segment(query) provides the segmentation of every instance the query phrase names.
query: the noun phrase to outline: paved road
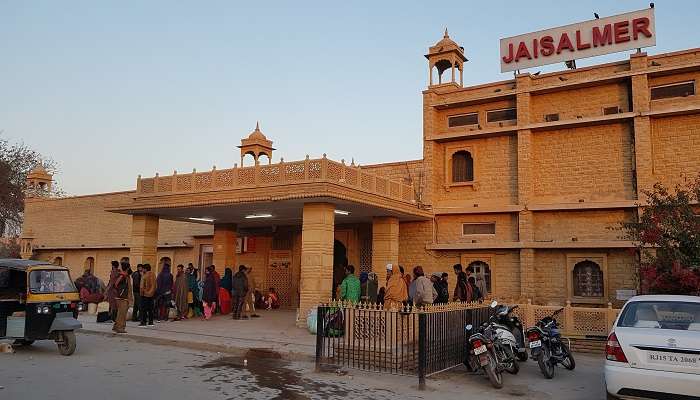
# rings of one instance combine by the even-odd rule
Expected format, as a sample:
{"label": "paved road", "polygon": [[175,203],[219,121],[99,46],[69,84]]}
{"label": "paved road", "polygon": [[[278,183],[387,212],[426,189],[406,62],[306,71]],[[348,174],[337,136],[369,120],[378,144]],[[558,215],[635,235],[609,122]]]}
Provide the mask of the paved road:
{"label": "paved road", "polygon": [[600,357],[579,356],[576,372],[558,370],[554,380],[544,381],[535,364],[529,362],[523,366],[518,376],[506,376],[505,388],[494,391],[483,376],[470,376],[460,371],[447,373],[428,380],[429,389],[423,393],[416,390],[417,378],[366,374],[355,371],[340,373],[314,373],[310,363],[292,363],[270,358],[269,354],[254,352],[244,357],[231,357],[218,354],[142,343],[122,338],[79,334],[77,353],[70,357],[59,356],[52,342],[38,342],[30,348],[17,348],[16,354],[0,354],[0,400],[51,399],[61,400],[162,399],[345,399],[442,399],[489,398],[489,400],[518,398],[544,400],[557,398],[578,399],[603,399]]}

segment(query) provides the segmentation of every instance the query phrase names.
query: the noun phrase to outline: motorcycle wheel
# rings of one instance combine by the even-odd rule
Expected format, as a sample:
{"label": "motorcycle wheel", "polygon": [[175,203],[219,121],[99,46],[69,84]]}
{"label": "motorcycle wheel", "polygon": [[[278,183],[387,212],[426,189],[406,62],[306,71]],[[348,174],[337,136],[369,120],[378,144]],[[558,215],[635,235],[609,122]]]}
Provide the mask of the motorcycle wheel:
{"label": "motorcycle wheel", "polygon": [[528,355],[527,351],[523,352],[519,352],[517,353],[517,357],[519,361],[524,362],[528,360]]}
{"label": "motorcycle wheel", "polygon": [[489,355],[489,364],[484,367],[487,375],[493,387],[499,389],[503,387],[503,382],[502,373],[496,369],[496,361],[492,355]]}
{"label": "motorcycle wheel", "polygon": [[508,368],[506,368],[506,371],[514,375],[518,374],[518,373],[520,369],[518,361],[517,362],[514,358],[511,364],[510,364]]}
{"label": "motorcycle wheel", "polygon": [[549,349],[547,347],[543,347],[542,351],[538,359],[539,368],[546,379],[552,379],[554,375],[554,365],[551,360],[550,355]]}
{"label": "motorcycle wheel", "polygon": [[563,358],[561,363],[566,369],[570,370],[574,370],[576,365],[575,362],[574,358],[570,350],[566,344],[562,343],[561,342],[562,352],[565,356]]}

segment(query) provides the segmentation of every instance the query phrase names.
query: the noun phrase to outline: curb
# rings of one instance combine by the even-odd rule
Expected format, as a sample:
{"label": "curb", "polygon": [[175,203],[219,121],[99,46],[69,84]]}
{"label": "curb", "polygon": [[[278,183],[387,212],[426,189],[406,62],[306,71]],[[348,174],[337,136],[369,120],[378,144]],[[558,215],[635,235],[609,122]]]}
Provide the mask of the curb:
{"label": "curb", "polygon": [[77,331],[84,334],[113,338],[116,337],[130,339],[138,342],[164,346],[178,347],[201,351],[216,352],[236,356],[244,356],[254,354],[259,357],[266,358],[279,358],[288,361],[315,362],[315,357],[312,355],[291,351],[279,350],[272,348],[251,347],[219,344],[196,342],[177,339],[170,339],[147,336],[142,336],[128,333],[120,334],[109,332],[97,331],[83,328]]}

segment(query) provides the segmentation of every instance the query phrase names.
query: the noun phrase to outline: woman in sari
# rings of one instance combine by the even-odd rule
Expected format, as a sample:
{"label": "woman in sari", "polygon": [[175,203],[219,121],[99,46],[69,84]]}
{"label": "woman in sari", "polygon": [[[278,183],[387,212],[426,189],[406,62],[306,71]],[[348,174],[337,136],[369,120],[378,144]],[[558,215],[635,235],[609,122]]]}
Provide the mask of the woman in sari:
{"label": "woman in sari", "polygon": [[215,310],[218,297],[216,288],[216,284],[214,276],[212,272],[211,267],[207,267],[205,270],[204,286],[203,289],[202,298],[204,310],[204,319],[206,320],[210,319],[213,311]]}
{"label": "woman in sari", "polygon": [[174,293],[174,297],[176,306],[177,314],[176,320],[187,319],[188,305],[188,294],[189,290],[187,277],[184,271],[184,266],[181,264],[177,266],[177,271],[175,280]]}

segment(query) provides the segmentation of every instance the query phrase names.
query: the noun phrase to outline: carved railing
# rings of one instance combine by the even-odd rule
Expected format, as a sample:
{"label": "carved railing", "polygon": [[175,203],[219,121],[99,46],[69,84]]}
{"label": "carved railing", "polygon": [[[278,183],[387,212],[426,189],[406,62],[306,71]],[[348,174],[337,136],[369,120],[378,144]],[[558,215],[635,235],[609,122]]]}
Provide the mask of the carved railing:
{"label": "carved railing", "polygon": [[214,167],[211,171],[201,172],[194,170],[190,173],[180,174],[176,172],[168,176],[161,176],[157,174],[151,178],[137,178],[137,195],[155,195],[165,193],[185,193],[261,187],[299,183],[328,182],[409,203],[415,203],[415,193],[412,186],[366,172],[359,165],[346,165],[344,161],[338,162],[328,159],[325,155],[321,159],[306,159],[301,161],[287,162],[283,160],[275,164],[264,165],[258,164],[248,167],[237,167],[218,170]]}
{"label": "carved railing", "polygon": [[605,308],[579,307],[572,306],[569,300],[565,306],[542,306],[532,304],[529,299],[527,304],[519,304],[514,313],[518,315],[526,327],[530,327],[544,317],[552,314],[559,310],[561,310],[555,317],[564,336],[573,337],[599,336],[604,337],[608,335],[621,309],[613,309],[610,302]]}

